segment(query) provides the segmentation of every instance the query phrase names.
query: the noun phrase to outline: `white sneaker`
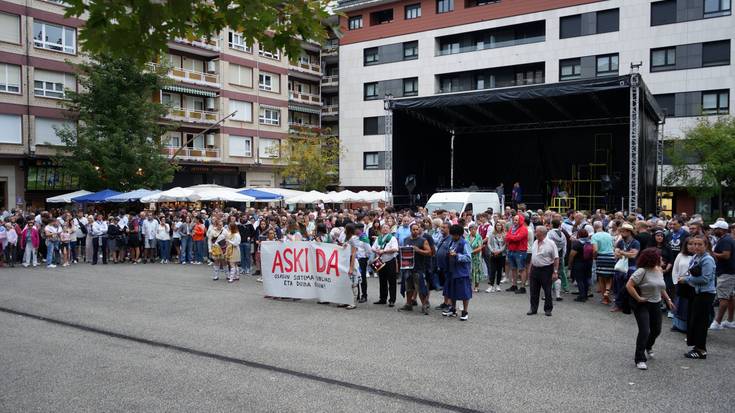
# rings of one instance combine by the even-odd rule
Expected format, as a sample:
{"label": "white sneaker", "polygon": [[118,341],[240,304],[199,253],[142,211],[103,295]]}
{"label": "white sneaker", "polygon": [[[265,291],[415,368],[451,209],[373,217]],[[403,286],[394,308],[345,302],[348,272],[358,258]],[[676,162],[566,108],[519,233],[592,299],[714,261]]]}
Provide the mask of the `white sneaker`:
{"label": "white sneaker", "polygon": [[711,330],[723,330],[724,328],[724,326],[716,321],[713,321],[709,328]]}
{"label": "white sneaker", "polygon": [[47,265],[47,268],[54,268],[58,267],[54,264],[51,264]]}
{"label": "white sneaker", "polygon": [[21,265],[26,268],[29,267],[29,264],[26,263],[24,264]]}
{"label": "white sneaker", "polygon": [[668,311],[667,316],[667,318],[672,319],[674,318],[674,314],[670,311]]}
{"label": "white sneaker", "polygon": [[722,327],[725,328],[731,329],[735,329],[735,321],[723,321],[721,324]]}
{"label": "white sneaker", "polygon": [[507,278],[505,277],[503,277],[500,282],[502,284],[504,284],[508,282]]}
{"label": "white sneaker", "polygon": [[647,366],[645,362],[638,362],[636,365],[637,368],[641,370],[647,370]]}
{"label": "white sneaker", "polygon": [[655,353],[651,350],[645,350],[646,355],[649,360],[653,360],[655,357]]}
{"label": "white sneaker", "polygon": [[491,286],[484,291],[487,293],[491,293],[495,291],[493,286]]}

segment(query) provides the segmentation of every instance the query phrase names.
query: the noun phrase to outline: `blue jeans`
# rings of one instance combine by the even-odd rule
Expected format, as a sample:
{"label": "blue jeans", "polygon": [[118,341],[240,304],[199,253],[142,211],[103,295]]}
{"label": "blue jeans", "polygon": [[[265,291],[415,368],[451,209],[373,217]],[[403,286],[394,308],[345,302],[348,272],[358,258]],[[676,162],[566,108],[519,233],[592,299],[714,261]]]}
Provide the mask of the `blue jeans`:
{"label": "blue jeans", "polygon": [[181,236],[181,245],[180,249],[179,258],[180,263],[188,262],[192,262],[192,240],[191,236]]}
{"label": "blue jeans", "polygon": [[53,241],[47,240],[46,243],[47,247],[47,251],[46,262],[47,266],[53,264],[54,254],[57,249],[58,251],[59,245],[59,241]]}
{"label": "blue jeans", "polygon": [[518,269],[523,270],[526,266],[527,251],[508,251],[508,258],[510,265],[510,269]]}
{"label": "blue jeans", "polygon": [[197,262],[203,262],[204,257],[205,245],[206,240],[203,240],[199,241],[195,241],[193,242],[194,246],[194,261]]}
{"label": "blue jeans", "polygon": [[251,270],[251,244],[248,242],[242,242],[239,247],[240,247],[241,267],[244,272],[249,273]]}
{"label": "blue jeans", "polygon": [[157,240],[160,250],[159,256],[160,256],[162,260],[170,260],[171,242],[170,240]]}
{"label": "blue jeans", "polygon": [[77,260],[77,251],[76,246],[77,248],[77,242],[78,241],[74,240],[70,242],[70,260],[72,261]]}

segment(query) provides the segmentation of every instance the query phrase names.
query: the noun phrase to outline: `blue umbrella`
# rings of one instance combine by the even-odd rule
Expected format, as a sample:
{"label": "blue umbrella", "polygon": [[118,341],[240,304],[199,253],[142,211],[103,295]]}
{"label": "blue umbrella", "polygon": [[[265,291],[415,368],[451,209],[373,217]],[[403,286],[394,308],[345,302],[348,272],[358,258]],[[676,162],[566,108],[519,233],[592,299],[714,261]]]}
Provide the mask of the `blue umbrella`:
{"label": "blue umbrella", "polygon": [[108,189],[107,189],[94,193],[73,198],[72,197],[72,202],[83,203],[101,203],[105,202],[107,198],[120,194],[120,192]]}
{"label": "blue umbrella", "polygon": [[245,189],[247,190],[239,191],[238,193],[256,198],[256,201],[273,201],[282,200],[284,197],[278,194],[258,190],[256,189]]}
{"label": "blue umbrella", "polygon": [[123,193],[109,197],[104,201],[109,202],[123,203],[126,202],[136,202],[145,197],[159,193],[162,191],[158,190],[139,189],[129,192]]}

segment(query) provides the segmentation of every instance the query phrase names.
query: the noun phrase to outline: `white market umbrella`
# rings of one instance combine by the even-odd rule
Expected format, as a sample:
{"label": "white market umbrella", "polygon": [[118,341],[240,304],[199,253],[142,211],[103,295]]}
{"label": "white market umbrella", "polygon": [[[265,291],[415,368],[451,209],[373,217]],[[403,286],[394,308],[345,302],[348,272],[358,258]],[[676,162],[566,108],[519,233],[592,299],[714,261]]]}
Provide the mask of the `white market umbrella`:
{"label": "white market umbrella", "polygon": [[235,189],[229,188],[224,189],[220,188],[208,188],[210,189],[197,190],[190,198],[195,201],[211,201],[234,202],[251,202],[256,200],[256,198],[242,194],[237,193]]}
{"label": "white market umbrella", "polygon": [[69,193],[48,198],[46,200],[47,203],[72,203],[72,198],[74,198],[90,194],[93,192],[83,190],[73,192]]}
{"label": "white market umbrella", "polygon": [[174,187],[174,188],[141,198],[140,200],[142,203],[157,202],[175,202],[179,201],[184,202],[190,202],[195,200],[189,198],[196,193],[191,189],[179,187]]}
{"label": "white market umbrella", "polygon": [[316,191],[310,191],[310,192],[300,195],[286,199],[284,203],[291,204],[311,204],[321,202],[319,201],[325,202],[327,195],[323,193]]}

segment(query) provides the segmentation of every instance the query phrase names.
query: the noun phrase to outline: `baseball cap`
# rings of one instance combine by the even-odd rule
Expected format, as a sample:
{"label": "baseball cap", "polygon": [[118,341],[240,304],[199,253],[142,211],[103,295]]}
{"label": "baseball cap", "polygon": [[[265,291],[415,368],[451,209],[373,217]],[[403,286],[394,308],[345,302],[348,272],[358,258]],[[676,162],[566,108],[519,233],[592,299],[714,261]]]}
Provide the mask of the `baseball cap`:
{"label": "baseball cap", "polygon": [[729,228],[728,223],[723,220],[718,220],[720,221],[716,221],[714,224],[710,225],[710,228],[715,229],[719,229],[728,230]]}

